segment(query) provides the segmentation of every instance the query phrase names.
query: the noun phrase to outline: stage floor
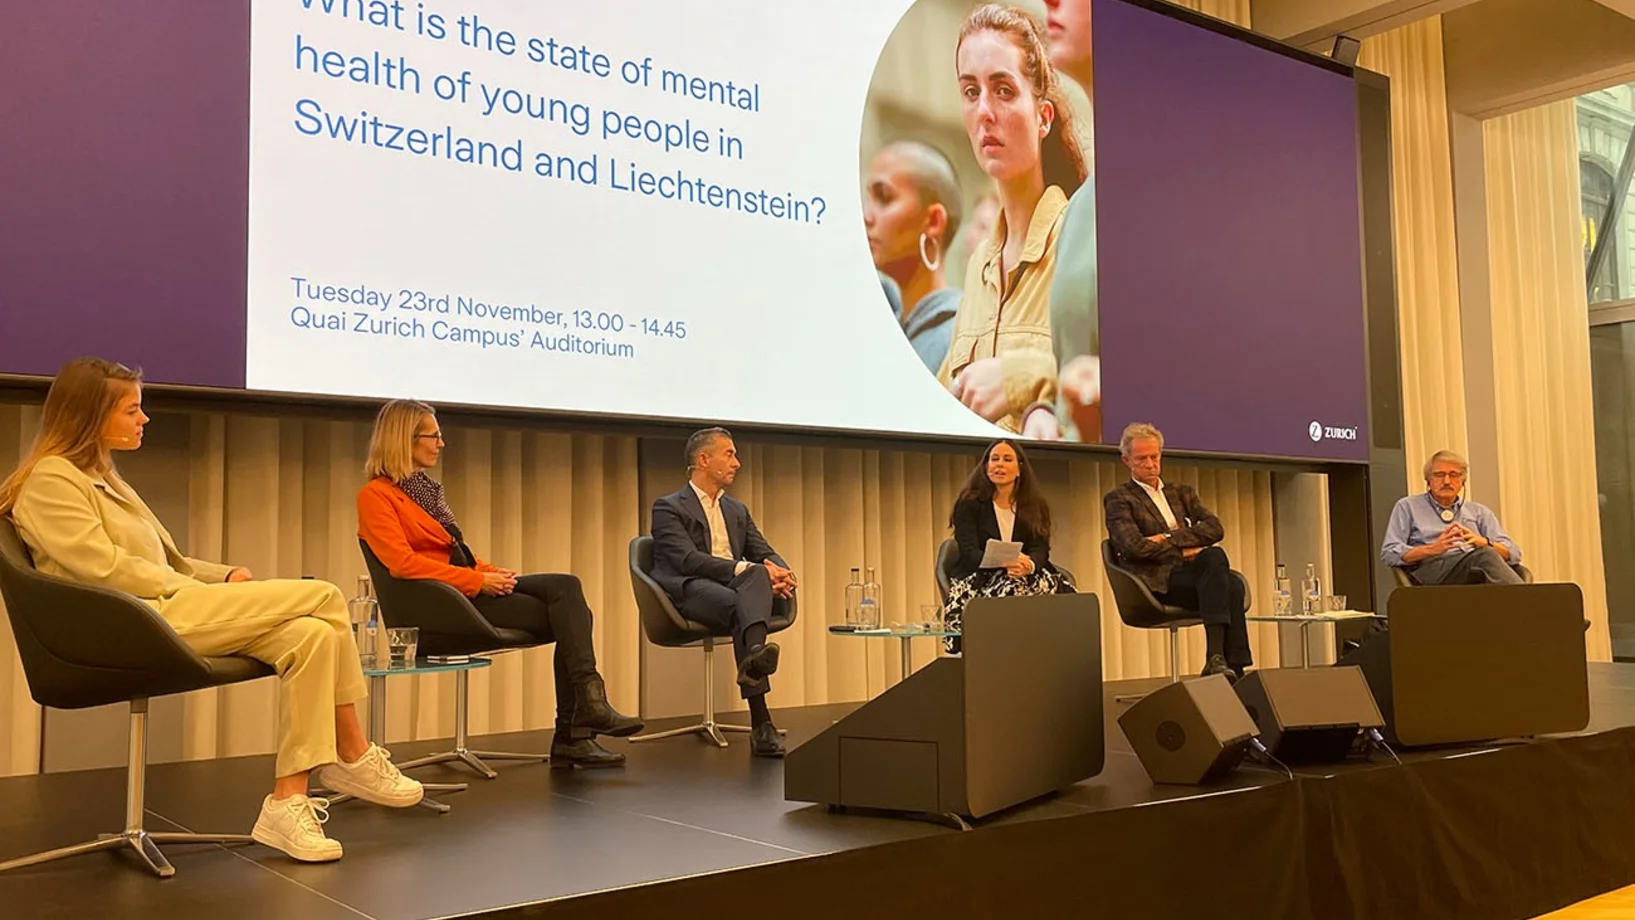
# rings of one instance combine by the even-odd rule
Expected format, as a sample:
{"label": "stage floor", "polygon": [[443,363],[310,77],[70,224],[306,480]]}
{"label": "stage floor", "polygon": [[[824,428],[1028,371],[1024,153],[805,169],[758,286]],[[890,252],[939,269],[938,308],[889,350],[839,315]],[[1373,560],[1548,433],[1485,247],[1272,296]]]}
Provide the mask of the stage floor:
{"label": "stage floor", "polygon": [[[160,882],[123,856],[92,855],[0,875],[0,916],[38,918],[98,916],[113,908],[119,917],[185,920],[216,917],[411,920],[475,914],[580,895],[960,832],[929,823],[868,815],[832,814],[819,807],[784,801],[781,762],[750,758],[747,741],[737,735],[725,751],[689,737],[641,745],[607,742],[631,755],[625,770],[557,771],[530,762],[496,765],[500,778],[488,782],[464,771],[437,767],[415,771],[425,781],[472,781],[469,791],[445,796],[454,809],[444,816],[422,809],[395,811],[352,802],[333,807],[328,830],[346,846],[346,857],[335,865],[300,865],[264,847],[169,847],[178,875]],[[0,780],[0,859],[75,842],[118,827],[123,803],[123,770],[104,770]],[[1117,728],[1114,696],[1156,681],[1108,684],[1108,758],[1104,773],[1065,792],[981,821],[974,835],[989,829],[1288,783],[1282,773],[1251,766],[1208,788],[1152,785]],[[270,756],[154,766],[148,775],[149,828],[248,833],[271,773]],[[1635,725],[1635,665],[1591,665],[1592,722],[1587,734]],[[792,748],[854,707],[826,705],[777,713]],[[545,750],[547,732],[485,737],[476,747],[506,750]],[[1389,759],[1376,755],[1372,762],[1295,770],[1312,778],[1392,768]],[[1454,759],[1496,745],[1402,755],[1406,762]],[[447,746],[431,742],[393,746],[398,761]]]}

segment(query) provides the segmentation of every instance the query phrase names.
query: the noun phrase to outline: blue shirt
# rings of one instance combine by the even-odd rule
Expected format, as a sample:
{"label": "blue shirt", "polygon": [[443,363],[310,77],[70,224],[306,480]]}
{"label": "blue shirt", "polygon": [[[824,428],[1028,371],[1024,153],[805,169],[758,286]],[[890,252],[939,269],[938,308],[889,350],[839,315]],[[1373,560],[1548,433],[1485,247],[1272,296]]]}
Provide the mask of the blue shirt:
{"label": "blue shirt", "polygon": [[[951,344],[955,322],[962,291],[954,288],[942,288],[926,294],[913,309],[904,332],[918,356],[933,375],[938,373]],[[892,302],[900,323],[902,315],[900,300]]]}
{"label": "blue shirt", "polygon": [[[1381,552],[1381,559],[1389,566],[1403,566],[1402,555],[1411,548],[1431,544],[1452,523],[1457,522],[1466,528],[1479,534],[1490,543],[1502,545],[1508,550],[1510,565],[1518,564],[1521,560],[1520,550],[1504,530],[1491,510],[1477,502],[1457,499],[1451,509],[1453,518],[1445,521],[1441,516],[1444,508],[1427,492],[1400,499],[1391,513]],[[1450,549],[1450,553],[1467,553],[1475,548],[1460,542]]]}

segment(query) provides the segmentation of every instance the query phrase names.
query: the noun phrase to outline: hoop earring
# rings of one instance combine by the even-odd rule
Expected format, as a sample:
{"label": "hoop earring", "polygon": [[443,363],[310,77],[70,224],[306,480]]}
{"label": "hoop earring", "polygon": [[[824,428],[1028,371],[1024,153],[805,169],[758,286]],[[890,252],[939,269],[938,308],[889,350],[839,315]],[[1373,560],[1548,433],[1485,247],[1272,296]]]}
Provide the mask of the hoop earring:
{"label": "hoop earring", "polygon": [[929,240],[927,235],[923,231],[919,237],[919,252],[922,263],[928,271],[935,271],[939,269],[942,263],[942,252],[938,250],[935,262],[927,254],[927,249]]}

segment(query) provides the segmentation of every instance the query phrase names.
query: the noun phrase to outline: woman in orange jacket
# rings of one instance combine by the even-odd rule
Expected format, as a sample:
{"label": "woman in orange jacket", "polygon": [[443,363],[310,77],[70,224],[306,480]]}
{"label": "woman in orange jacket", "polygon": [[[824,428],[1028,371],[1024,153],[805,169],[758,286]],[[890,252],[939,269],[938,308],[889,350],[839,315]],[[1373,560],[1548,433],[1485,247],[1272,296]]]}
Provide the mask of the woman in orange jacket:
{"label": "woman in orange jacket", "polygon": [[466,545],[440,484],[425,473],[438,463],[444,444],[433,408],[415,400],[392,400],[379,410],[365,468],[371,479],[358,493],[359,535],[395,578],[445,581],[469,597],[478,611],[496,627],[521,630],[555,645],[556,727],[550,754],[554,766],[608,767],[621,765],[626,757],[603,749],[593,738],[598,733],[622,738],[640,731],[643,723],[614,709],[607,700],[604,682],[597,671],[592,638],[592,616],[578,578],[570,574],[519,574],[482,561]]}

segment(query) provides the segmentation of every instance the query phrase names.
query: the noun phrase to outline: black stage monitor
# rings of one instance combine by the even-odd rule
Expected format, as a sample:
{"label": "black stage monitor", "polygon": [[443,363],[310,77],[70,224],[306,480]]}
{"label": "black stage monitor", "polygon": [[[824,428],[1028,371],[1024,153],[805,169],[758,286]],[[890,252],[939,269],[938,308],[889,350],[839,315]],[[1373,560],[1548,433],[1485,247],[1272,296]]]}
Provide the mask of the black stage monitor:
{"label": "black stage monitor", "polygon": [[1318,763],[1343,761],[1349,756],[1360,732],[1383,727],[1384,721],[1361,670],[1356,667],[1268,669],[1252,671],[1236,684],[1236,692],[1254,721],[1263,742],[1274,757],[1289,763]]}
{"label": "black stage monitor", "polygon": [[1479,741],[1584,730],[1590,720],[1582,593],[1573,583],[1502,586],[1418,586],[1395,589],[1388,600],[1388,631],[1372,637],[1339,663],[1360,665],[1382,710],[1392,737],[1408,746]]}

